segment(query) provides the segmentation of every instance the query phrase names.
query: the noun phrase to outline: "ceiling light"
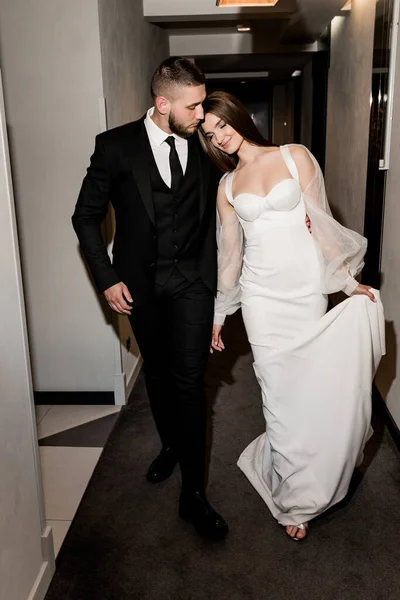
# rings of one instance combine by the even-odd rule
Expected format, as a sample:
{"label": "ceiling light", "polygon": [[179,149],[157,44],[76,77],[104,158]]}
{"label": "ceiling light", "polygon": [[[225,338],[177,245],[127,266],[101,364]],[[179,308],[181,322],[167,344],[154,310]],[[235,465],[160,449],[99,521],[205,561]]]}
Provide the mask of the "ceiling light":
{"label": "ceiling light", "polygon": [[237,31],[240,32],[247,32],[251,31],[251,27],[247,25],[237,25]]}
{"label": "ceiling light", "polygon": [[219,7],[250,7],[271,6],[275,6],[279,0],[217,0],[216,5]]}
{"label": "ceiling light", "polygon": [[301,76],[302,72],[301,70],[296,70],[294,71],[293,72],[291,76],[293,77],[296,77]]}
{"label": "ceiling light", "polygon": [[255,72],[225,72],[205,73],[206,79],[239,79],[244,80],[244,78],[249,79],[261,79],[265,78],[269,76],[269,71],[257,71]]}

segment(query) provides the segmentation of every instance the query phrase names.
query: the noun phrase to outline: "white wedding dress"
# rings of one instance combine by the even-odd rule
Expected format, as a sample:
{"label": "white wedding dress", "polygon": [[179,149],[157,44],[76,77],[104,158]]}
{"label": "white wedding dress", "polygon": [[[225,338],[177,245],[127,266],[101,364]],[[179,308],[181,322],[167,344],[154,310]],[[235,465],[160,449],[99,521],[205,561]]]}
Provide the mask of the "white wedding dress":
{"label": "white wedding dress", "polygon": [[[254,358],[254,370],[261,388],[266,430],[245,449],[237,463],[278,521],[281,525],[296,525],[310,520],[346,496],[353,470],[370,432],[372,378],[384,351],[384,318],[379,292],[375,290],[376,304],[364,295],[348,298],[327,313],[327,293],[344,289],[349,295],[357,284],[353,277],[362,267],[366,244],[365,239],[339,225],[332,217],[327,204],[321,171],[311,154],[316,170],[315,178],[303,194],[300,186],[297,167],[290,153],[290,147],[286,146],[280,149],[291,177],[279,182],[265,198],[247,192],[232,198],[233,171],[225,177],[225,194],[235,210],[236,221],[222,225],[219,235],[219,291],[216,304],[215,323],[221,323],[240,306]],[[311,236],[305,224],[306,212],[310,216],[313,230]],[[243,261],[238,259],[241,249],[241,231],[244,239]],[[233,281],[239,264],[240,277]]]}

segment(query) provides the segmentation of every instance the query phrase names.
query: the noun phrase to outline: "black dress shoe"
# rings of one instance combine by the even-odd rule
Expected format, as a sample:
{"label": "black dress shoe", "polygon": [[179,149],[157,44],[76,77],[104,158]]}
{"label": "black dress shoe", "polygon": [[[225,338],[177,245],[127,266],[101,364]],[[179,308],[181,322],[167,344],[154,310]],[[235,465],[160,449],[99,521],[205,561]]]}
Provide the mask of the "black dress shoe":
{"label": "black dress shoe", "polygon": [[199,492],[182,492],[179,505],[179,516],[188,522],[192,523],[198,533],[205,538],[215,540],[221,540],[225,538],[228,532],[228,526],[222,517],[212,508],[204,494]]}
{"label": "black dress shoe", "polygon": [[146,477],[148,481],[154,483],[158,483],[163,481],[170,477],[177,463],[177,458],[175,453],[172,448],[168,447],[169,448],[163,448],[160,453],[152,463],[149,468]]}

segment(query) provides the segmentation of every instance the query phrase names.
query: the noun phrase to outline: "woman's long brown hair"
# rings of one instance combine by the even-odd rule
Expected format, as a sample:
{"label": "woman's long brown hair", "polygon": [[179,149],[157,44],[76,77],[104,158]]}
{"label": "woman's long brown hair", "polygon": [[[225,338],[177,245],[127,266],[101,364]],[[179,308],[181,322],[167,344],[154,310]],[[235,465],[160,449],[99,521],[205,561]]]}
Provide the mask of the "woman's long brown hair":
{"label": "woman's long brown hair", "polygon": [[[215,91],[208,96],[203,105],[205,115],[211,113],[218,117],[233,128],[247,141],[252,144],[259,146],[269,147],[274,145],[266,140],[259,131],[242,103],[236,98],[227,92],[221,91]],[[199,139],[204,150],[213,161],[222,171],[227,172],[234,170],[238,162],[238,155],[228,155],[214,146],[204,133],[201,125],[199,131]]]}

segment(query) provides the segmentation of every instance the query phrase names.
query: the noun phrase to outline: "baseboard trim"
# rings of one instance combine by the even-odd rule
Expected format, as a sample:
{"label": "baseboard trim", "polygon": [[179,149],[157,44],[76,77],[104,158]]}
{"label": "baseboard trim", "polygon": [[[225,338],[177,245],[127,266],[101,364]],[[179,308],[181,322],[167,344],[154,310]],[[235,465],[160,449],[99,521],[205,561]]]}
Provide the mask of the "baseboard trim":
{"label": "baseboard trim", "polygon": [[53,531],[51,527],[47,524],[43,532],[41,537],[42,553],[44,560],[49,563],[51,571],[54,573],[56,568],[55,561],[55,556],[53,535]]}
{"label": "baseboard trim", "polygon": [[125,373],[121,373],[118,375],[114,376],[114,399],[115,405],[121,406],[126,404],[126,380]]}
{"label": "baseboard trim", "polygon": [[373,386],[373,396],[379,407],[382,411],[383,416],[385,424],[397,448],[400,453],[400,430],[398,426],[394,420],[388,407],[375,384]]}
{"label": "baseboard trim", "polygon": [[41,567],[38,575],[34,585],[27,599],[28,600],[44,600],[46,594],[49,587],[54,573],[49,562],[44,562]]}
{"label": "baseboard trim", "polygon": [[114,391],[76,391],[72,392],[68,391],[36,391],[34,394],[34,401],[35,405],[115,405]]}

